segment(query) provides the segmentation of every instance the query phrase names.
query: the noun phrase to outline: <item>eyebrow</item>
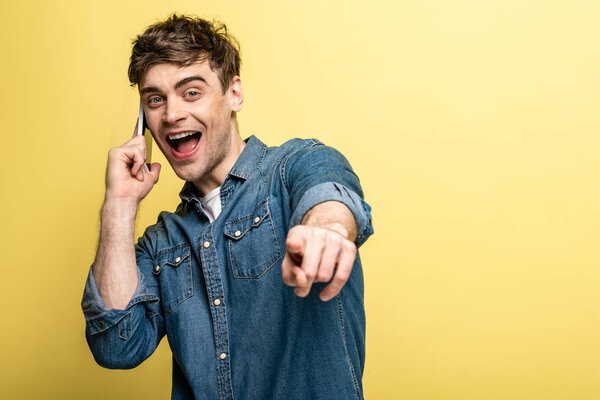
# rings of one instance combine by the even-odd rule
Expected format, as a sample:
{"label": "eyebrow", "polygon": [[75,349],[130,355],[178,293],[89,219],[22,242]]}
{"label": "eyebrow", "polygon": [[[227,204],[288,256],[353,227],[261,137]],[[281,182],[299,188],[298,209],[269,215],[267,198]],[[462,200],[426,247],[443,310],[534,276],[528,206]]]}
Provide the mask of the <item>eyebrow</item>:
{"label": "eyebrow", "polygon": [[[174,88],[177,89],[185,85],[190,82],[196,81],[200,81],[206,83],[204,84],[208,84],[207,82],[202,76],[196,75],[197,76],[192,76],[185,78],[181,80],[175,84]],[[143,95],[150,92],[162,92],[156,87],[145,87],[140,90],[140,95]]]}

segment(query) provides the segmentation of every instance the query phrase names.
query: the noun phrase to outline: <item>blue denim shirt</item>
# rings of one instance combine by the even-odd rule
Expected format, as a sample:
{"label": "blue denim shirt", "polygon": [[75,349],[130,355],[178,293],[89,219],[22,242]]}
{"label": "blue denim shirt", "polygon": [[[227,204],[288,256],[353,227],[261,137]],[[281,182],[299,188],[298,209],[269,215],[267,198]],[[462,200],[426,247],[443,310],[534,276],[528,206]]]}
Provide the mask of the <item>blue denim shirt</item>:
{"label": "blue denim shirt", "polygon": [[288,230],[301,222],[303,216],[313,205],[333,199],[348,205],[356,220],[358,230],[357,247],[373,233],[370,208],[364,201],[359,181],[345,158],[337,151],[315,140],[291,140],[279,147],[267,147],[255,137],[250,137],[245,148],[221,186],[222,212],[212,224],[208,222],[193,184],[186,183],[180,195],[182,202],[174,213],[162,212],[156,224],[148,227],[135,246],[140,283],[125,310],[107,309],[99,295],[91,270],[86,284],[82,305],[86,320],[86,337],[96,361],[104,367],[122,369],[135,367],[152,354],[165,334],[173,353],[173,376],[172,399],[362,399],[362,377],[365,355],[365,324],[362,268],[358,254],[350,278],[338,296],[325,303],[317,297],[325,283],[315,284],[307,298],[296,297],[292,288],[283,284],[280,267],[285,253],[285,242]]}

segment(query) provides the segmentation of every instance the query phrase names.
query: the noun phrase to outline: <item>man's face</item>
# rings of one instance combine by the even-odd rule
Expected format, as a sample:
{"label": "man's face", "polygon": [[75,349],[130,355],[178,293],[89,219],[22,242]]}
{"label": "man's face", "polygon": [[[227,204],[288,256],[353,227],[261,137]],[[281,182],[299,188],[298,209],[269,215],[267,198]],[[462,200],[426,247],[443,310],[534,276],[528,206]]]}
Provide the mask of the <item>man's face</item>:
{"label": "man's face", "polygon": [[231,152],[232,141],[239,137],[233,114],[241,108],[243,98],[239,77],[234,78],[230,86],[224,93],[217,73],[211,70],[208,61],[205,61],[183,67],[173,64],[158,64],[148,69],[140,83],[140,91],[147,123],[156,142],[178,176],[183,180],[195,182],[212,179],[226,174],[238,155]]}

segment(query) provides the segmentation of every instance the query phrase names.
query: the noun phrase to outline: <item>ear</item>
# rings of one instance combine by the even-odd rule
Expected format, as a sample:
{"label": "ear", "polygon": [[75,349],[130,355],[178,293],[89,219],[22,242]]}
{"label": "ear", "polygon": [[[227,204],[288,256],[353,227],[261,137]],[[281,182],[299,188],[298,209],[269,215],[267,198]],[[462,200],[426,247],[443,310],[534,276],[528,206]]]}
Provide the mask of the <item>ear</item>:
{"label": "ear", "polygon": [[231,108],[233,112],[237,112],[241,110],[244,98],[242,86],[240,77],[236,75],[232,79],[229,86],[228,91],[228,95],[230,103]]}

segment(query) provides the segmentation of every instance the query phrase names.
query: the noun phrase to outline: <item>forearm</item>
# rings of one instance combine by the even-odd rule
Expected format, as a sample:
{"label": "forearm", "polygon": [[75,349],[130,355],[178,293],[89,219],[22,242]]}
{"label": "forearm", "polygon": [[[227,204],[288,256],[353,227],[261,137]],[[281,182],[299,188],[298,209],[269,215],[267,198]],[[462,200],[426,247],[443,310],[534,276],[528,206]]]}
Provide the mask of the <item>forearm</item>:
{"label": "forearm", "polygon": [[108,309],[124,309],[129,302],[138,284],[138,276],[134,243],[134,225],[137,208],[137,201],[130,199],[115,199],[107,197],[103,205],[101,213],[101,225],[98,249],[92,269],[99,293]]}
{"label": "forearm", "polygon": [[355,219],[349,208],[343,203],[336,201],[326,201],[311,208],[305,215],[302,220],[302,225],[318,227],[328,229],[336,232],[348,240],[354,242],[357,236],[357,228]]}

